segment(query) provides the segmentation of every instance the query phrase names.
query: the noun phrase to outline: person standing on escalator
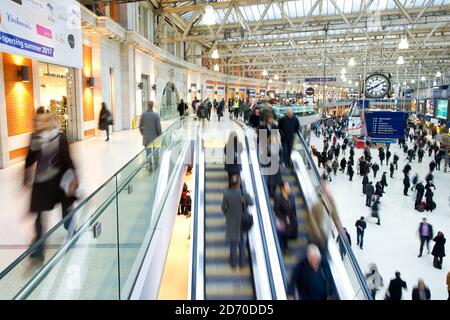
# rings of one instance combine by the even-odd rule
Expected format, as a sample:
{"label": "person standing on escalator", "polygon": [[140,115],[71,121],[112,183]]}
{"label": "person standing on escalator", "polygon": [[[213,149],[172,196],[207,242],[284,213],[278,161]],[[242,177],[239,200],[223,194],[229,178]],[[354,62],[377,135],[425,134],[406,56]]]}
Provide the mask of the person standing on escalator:
{"label": "person standing on escalator", "polygon": [[278,127],[280,131],[281,136],[281,140],[283,152],[283,161],[286,167],[291,165],[290,159],[293,147],[295,136],[299,131],[300,127],[299,120],[294,114],[291,108],[287,108],[286,115],[280,119]]}
{"label": "person standing on escalator", "polygon": [[227,171],[228,175],[229,182],[229,186],[231,186],[231,177],[234,175],[239,175],[242,169],[241,158],[241,154],[243,150],[242,143],[238,139],[237,133],[234,131],[232,131],[229,136],[227,143],[224,148],[225,158],[225,170]]}
{"label": "person standing on escalator", "polygon": [[252,199],[248,193],[242,191],[241,188],[240,179],[238,175],[233,175],[231,178],[231,187],[224,192],[221,208],[225,216],[226,226],[226,238],[229,242],[230,250],[230,263],[232,268],[236,268],[238,260],[238,247],[239,249],[239,266],[244,268],[246,260],[246,244],[247,238],[243,228],[243,219],[248,206],[252,206],[254,203]]}
{"label": "person standing on escalator", "polygon": [[288,249],[288,239],[297,239],[297,226],[296,211],[295,200],[293,195],[290,189],[289,184],[286,180],[281,186],[281,193],[277,194],[274,200],[274,211],[276,218],[276,226],[278,235],[280,242],[281,249],[285,254]]}

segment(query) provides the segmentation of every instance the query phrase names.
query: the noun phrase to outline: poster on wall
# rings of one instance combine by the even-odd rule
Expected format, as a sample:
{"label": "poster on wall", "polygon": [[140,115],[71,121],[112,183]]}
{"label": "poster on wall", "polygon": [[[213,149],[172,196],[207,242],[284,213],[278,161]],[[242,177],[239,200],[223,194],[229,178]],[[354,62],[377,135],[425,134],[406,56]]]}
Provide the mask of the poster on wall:
{"label": "poster on wall", "polygon": [[440,119],[447,119],[448,107],[448,100],[441,100],[440,98],[437,102],[436,117]]}
{"label": "poster on wall", "polygon": [[0,10],[0,50],[45,62],[78,68],[82,68],[82,48],[81,15],[79,3],[73,0],[2,0]]}
{"label": "poster on wall", "polygon": [[420,99],[418,100],[417,109],[417,113],[425,114],[425,101],[424,99]]}
{"label": "poster on wall", "polygon": [[434,116],[435,102],[435,100],[433,99],[427,99],[426,104],[426,112],[425,114],[429,116]]}

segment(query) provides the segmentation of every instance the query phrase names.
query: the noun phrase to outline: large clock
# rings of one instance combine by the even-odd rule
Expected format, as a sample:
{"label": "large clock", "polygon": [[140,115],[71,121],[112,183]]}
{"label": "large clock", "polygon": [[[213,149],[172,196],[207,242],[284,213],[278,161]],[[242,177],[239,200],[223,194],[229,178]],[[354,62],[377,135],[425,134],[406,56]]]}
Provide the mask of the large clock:
{"label": "large clock", "polygon": [[391,88],[391,83],[390,79],[386,76],[380,73],[375,73],[366,78],[365,84],[365,88],[364,92],[366,98],[377,99],[381,99],[385,97],[389,92]]}

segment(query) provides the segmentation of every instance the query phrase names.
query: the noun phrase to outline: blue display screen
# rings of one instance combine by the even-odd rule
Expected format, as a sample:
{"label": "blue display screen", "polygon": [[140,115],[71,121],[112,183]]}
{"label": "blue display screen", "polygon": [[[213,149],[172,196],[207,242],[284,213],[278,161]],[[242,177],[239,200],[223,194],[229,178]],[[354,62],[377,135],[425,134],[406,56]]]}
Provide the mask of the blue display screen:
{"label": "blue display screen", "polygon": [[403,136],[405,131],[408,114],[405,112],[376,111],[375,111],[365,111],[365,119],[367,134],[370,138],[377,139],[397,139]]}

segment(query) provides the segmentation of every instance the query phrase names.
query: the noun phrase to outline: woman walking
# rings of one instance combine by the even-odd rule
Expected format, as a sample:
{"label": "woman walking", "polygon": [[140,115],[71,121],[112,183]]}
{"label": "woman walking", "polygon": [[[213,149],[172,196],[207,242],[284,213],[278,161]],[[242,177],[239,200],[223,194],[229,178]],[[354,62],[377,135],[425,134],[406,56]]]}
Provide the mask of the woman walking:
{"label": "woman walking", "polygon": [[445,247],[446,239],[441,231],[439,231],[435,238],[432,240],[436,243],[435,244],[432,250],[432,254],[434,257],[433,262],[433,266],[438,269],[442,269],[443,259],[444,256],[445,258]]}
{"label": "woman walking", "polygon": [[111,112],[107,109],[107,106],[105,102],[102,102],[102,105],[99,117],[99,129],[102,130],[106,131],[106,135],[107,137],[105,141],[109,141],[109,125],[111,125],[113,124],[112,120],[112,116]]}

